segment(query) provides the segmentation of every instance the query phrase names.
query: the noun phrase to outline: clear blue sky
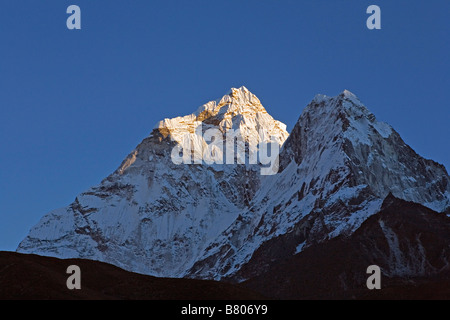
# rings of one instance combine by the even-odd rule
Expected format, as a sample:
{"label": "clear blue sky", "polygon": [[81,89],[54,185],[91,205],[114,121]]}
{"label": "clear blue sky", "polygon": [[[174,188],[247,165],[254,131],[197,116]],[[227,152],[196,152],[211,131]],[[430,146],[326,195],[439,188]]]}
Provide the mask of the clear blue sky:
{"label": "clear blue sky", "polygon": [[[219,98],[231,88],[244,85],[259,97],[269,113],[292,128],[306,104],[318,93],[336,95],[346,88],[356,94],[379,119],[392,125],[416,152],[450,167],[449,135],[450,53],[450,1],[354,0],[238,0],[121,1],[87,0],[16,0],[2,2],[0,8],[0,138],[0,250],[14,250],[20,241],[45,213],[71,203],[77,194],[98,183],[118,167],[123,159],[151,130],[156,122],[164,118],[188,114],[207,101]],[[80,5],[82,12],[82,31],[66,29],[66,8],[72,4]],[[366,8],[372,4],[380,5],[382,30],[366,29]]]}

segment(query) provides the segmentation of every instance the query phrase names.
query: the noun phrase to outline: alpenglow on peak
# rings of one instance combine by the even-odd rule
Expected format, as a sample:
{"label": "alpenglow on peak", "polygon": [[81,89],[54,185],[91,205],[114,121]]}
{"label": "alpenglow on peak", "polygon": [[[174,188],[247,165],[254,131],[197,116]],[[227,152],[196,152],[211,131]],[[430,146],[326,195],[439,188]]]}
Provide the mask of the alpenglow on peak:
{"label": "alpenglow on peak", "polygon": [[161,120],[154,128],[166,137],[170,135],[171,139],[179,143],[182,143],[187,134],[194,134],[199,126],[203,126],[202,130],[214,127],[224,133],[228,130],[239,130],[245,140],[252,139],[256,139],[257,144],[262,141],[268,141],[272,135],[281,146],[289,135],[285,124],[274,119],[265,109],[258,98],[245,87],[241,86],[239,89],[231,88],[228,94],[224,95],[221,99],[210,101],[198,108],[196,112],[185,116]]}

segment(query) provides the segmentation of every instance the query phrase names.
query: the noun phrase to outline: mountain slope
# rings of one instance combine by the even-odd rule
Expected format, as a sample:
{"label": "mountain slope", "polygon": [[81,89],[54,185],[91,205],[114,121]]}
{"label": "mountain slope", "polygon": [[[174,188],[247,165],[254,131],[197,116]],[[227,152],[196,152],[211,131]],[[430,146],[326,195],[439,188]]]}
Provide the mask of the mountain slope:
{"label": "mountain slope", "polygon": [[[77,196],[73,204],[46,214],[18,246],[18,252],[29,253],[66,258],[84,258],[108,262],[132,271],[159,276],[180,277],[194,263],[205,247],[238,217],[239,212],[246,209],[260,184],[260,164],[248,164],[248,149],[252,142],[269,141],[272,137],[281,145],[288,135],[283,124],[273,119],[265,110],[258,99],[243,86],[230,92],[218,101],[212,101],[202,106],[193,114],[159,122],[148,137],[141,142],[114,173],[95,186]],[[247,165],[238,165],[238,151],[233,159],[235,164],[196,164],[196,150],[207,145],[202,134],[210,127],[218,128],[223,133],[231,129],[240,131],[246,144],[237,145],[246,150]],[[186,153],[190,160],[176,165],[172,159],[174,149],[179,144],[192,146],[192,154]]]}
{"label": "mountain slope", "polygon": [[[390,194],[385,200],[380,211],[369,218],[350,237],[340,236],[323,243],[314,245],[297,254],[271,266],[268,271],[243,283],[248,287],[261,292],[265,292],[273,298],[284,299],[349,299],[353,298],[414,299],[450,299],[450,249],[448,236],[450,232],[450,218],[417,204],[398,199]],[[381,270],[381,290],[367,290],[366,281],[369,276],[365,271],[369,265],[378,265]]]}

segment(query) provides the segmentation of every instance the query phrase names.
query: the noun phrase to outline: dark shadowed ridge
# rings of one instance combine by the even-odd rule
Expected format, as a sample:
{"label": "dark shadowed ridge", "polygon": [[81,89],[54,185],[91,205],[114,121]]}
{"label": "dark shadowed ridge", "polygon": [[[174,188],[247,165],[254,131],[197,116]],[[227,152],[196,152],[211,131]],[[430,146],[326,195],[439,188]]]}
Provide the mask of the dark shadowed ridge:
{"label": "dark shadowed ridge", "polygon": [[[249,288],[265,293],[273,298],[282,299],[437,299],[450,300],[450,218],[443,214],[437,213],[419,204],[398,199],[389,194],[384,201],[380,212],[367,219],[355,233],[348,237],[341,236],[317,245],[313,245],[298,254],[275,265],[267,272],[243,283]],[[365,282],[369,276],[366,272],[368,265],[378,265],[381,270],[381,290],[368,290]]]}
{"label": "dark shadowed ridge", "polygon": [[[264,299],[262,295],[256,293],[251,290],[227,283],[201,280],[160,278],[129,272],[112,265],[101,262],[82,259],[60,259],[29,254],[23,254],[12,252],[0,252],[0,299],[39,299],[48,300],[82,299],[95,300],[125,299],[142,300],[230,300],[243,299],[247,300]],[[70,274],[66,274],[68,265],[78,265],[81,270],[81,290],[69,290],[65,284]]]}

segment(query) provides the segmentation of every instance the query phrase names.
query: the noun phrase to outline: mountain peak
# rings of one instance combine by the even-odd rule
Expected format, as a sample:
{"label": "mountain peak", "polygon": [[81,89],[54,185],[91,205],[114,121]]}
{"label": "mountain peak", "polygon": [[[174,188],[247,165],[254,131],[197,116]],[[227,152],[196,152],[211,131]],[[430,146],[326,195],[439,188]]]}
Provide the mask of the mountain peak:
{"label": "mountain peak", "polygon": [[371,143],[368,135],[374,130],[384,138],[388,138],[393,131],[391,126],[385,123],[377,121],[375,115],[369,110],[365,106],[356,95],[346,89],[336,96],[332,97],[321,94],[316,95],[310,104],[306,107],[299,120],[303,119],[303,126],[319,128],[318,134],[323,135],[325,131],[333,135],[340,133],[344,133],[344,137],[348,138],[353,141],[358,141],[370,145]]}
{"label": "mountain peak", "polygon": [[[325,106],[329,106],[333,105],[333,108],[338,107],[343,107],[349,109],[356,107],[358,107],[368,112],[368,111],[363,104],[356,95],[346,89],[336,96],[329,96],[322,94],[317,94],[314,98],[310,104],[317,105]],[[333,102],[341,102],[338,104],[334,106]],[[342,102],[351,102],[350,104]]]}
{"label": "mountain peak", "polygon": [[243,94],[252,93],[244,86],[240,86],[242,87],[236,88],[232,87],[230,90],[228,94]]}
{"label": "mountain peak", "polygon": [[227,107],[227,111],[230,112],[240,113],[245,112],[245,109],[250,109],[256,112],[266,112],[259,99],[243,85],[239,88],[231,88],[227,95],[223,96],[220,100],[216,101],[217,103],[217,107],[220,109],[225,106]]}
{"label": "mountain peak", "polygon": [[351,107],[352,105],[360,108],[367,112],[369,112],[365,107],[358,97],[347,89],[346,89],[338,95],[337,98],[343,99],[352,103],[351,105],[346,105]]}
{"label": "mountain peak", "polygon": [[350,90],[344,89],[342,93],[340,95],[344,96],[342,97],[351,98],[356,98],[356,95],[349,91]]}
{"label": "mountain peak", "polygon": [[[196,112],[185,116],[162,120],[154,127],[166,137],[170,135],[173,140],[181,142],[187,134],[194,134],[199,126],[202,125],[206,127],[215,127],[223,132],[223,133],[230,129],[240,129],[245,138],[251,136],[255,137],[264,132],[265,140],[270,140],[270,136],[275,136],[280,145],[286,140],[289,134],[286,130],[286,125],[270,116],[262,105],[259,99],[244,86],[238,88],[231,88],[228,94],[217,100],[210,101],[198,108]],[[259,142],[260,138],[256,138]]]}

